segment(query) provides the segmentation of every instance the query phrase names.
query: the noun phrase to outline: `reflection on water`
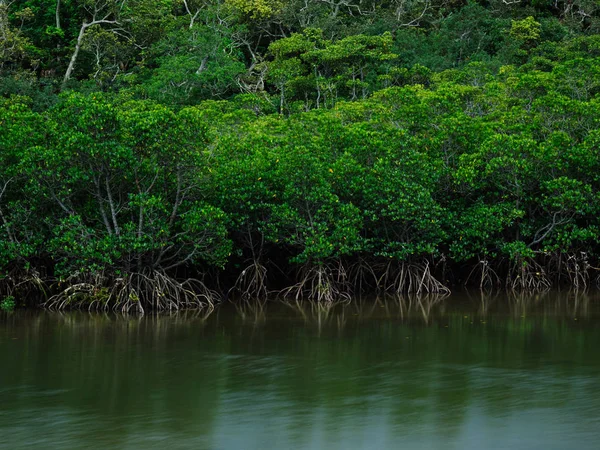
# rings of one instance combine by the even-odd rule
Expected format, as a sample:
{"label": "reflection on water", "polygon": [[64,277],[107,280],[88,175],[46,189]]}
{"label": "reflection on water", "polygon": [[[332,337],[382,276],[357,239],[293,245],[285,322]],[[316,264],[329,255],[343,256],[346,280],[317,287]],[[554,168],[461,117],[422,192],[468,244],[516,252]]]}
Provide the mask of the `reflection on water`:
{"label": "reflection on water", "polygon": [[600,299],[597,294],[550,293],[533,296],[483,296],[476,294],[445,297],[371,299],[333,306],[292,303],[239,304],[218,308],[210,315],[194,312],[169,316],[128,317],[74,313],[56,314],[33,312],[0,315],[0,448],[15,449],[143,448],[256,449],[272,448],[359,449],[365,448],[454,449],[597,449],[600,441]]}

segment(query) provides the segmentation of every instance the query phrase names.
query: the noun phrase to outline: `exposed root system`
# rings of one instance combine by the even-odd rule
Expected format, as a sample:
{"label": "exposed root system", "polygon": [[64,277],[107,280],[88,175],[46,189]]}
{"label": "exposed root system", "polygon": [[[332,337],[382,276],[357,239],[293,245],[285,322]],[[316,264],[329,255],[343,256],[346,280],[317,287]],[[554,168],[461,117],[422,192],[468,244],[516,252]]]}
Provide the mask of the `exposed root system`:
{"label": "exposed root system", "polygon": [[358,292],[366,292],[374,290],[378,287],[379,277],[377,274],[377,266],[372,264],[367,260],[363,258],[359,258],[356,262],[350,265],[348,271],[349,280],[352,286],[356,288]]}
{"label": "exposed root system", "polygon": [[110,310],[124,312],[136,311],[143,314],[147,308],[157,311],[174,311],[186,308],[212,308],[219,299],[218,293],[207,288],[204,283],[196,279],[187,279],[183,281],[179,281],[159,271],[149,271],[145,273],[133,273],[126,276],[114,279],[109,279],[100,274],[96,275],[78,276],[66,281],[69,286],[48,299],[43,305],[49,309],[60,310],[70,308],[76,308],[92,310]]}
{"label": "exposed root system", "polygon": [[542,266],[532,259],[520,259],[515,261],[510,269],[509,274],[506,280],[506,284],[507,288],[514,291],[537,292],[547,290],[551,288],[551,283],[545,271]]}
{"label": "exposed root system", "polygon": [[561,254],[553,255],[548,262],[547,266],[551,269],[551,273],[557,273],[557,278],[559,283],[565,283],[575,289],[587,289],[591,283],[591,275],[592,271],[600,270],[590,265],[587,252],[579,252],[577,253]]}
{"label": "exposed root system", "polygon": [[346,301],[350,299],[351,293],[347,273],[340,261],[336,264],[305,265],[300,272],[299,277],[299,282],[279,292],[283,298],[299,300],[304,299],[311,300],[321,303],[332,303],[338,301]]}
{"label": "exposed root system", "polygon": [[468,284],[470,281],[477,282],[480,290],[484,290],[488,291],[501,285],[500,277],[498,275],[491,267],[488,260],[484,259],[479,261],[471,271],[463,284]]}
{"label": "exposed root system", "polygon": [[266,267],[257,261],[254,261],[242,271],[238,277],[233,287],[229,291],[230,294],[238,295],[245,300],[252,298],[266,298],[268,294],[267,285],[267,271]]}
{"label": "exposed root system", "polygon": [[5,296],[13,296],[21,298],[26,298],[33,295],[48,298],[48,287],[37,271],[33,270],[13,270],[0,279],[0,297]]}
{"label": "exposed root system", "polygon": [[378,284],[386,293],[397,294],[409,293],[420,294],[447,294],[451,291],[432,275],[429,262],[426,261],[422,263],[401,263],[398,265],[389,264],[384,273],[380,278]]}

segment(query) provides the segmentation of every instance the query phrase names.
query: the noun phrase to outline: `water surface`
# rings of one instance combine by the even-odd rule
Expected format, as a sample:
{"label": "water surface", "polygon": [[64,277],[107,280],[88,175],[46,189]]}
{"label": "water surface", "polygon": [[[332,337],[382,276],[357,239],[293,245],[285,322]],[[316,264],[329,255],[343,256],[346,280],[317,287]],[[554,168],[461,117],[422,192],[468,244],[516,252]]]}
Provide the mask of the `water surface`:
{"label": "water surface", "polygon": [[274,304],[258,307],[222,307],[209,315],[193,313],[146,317],[31,311],[0,315],[0,449],[163,449],[515,449],[600,449],[600,299],[597,295],[551,294],[531,297],[492,297],[454,295],[442,301],[403,302],[370,300],[332,308]]}

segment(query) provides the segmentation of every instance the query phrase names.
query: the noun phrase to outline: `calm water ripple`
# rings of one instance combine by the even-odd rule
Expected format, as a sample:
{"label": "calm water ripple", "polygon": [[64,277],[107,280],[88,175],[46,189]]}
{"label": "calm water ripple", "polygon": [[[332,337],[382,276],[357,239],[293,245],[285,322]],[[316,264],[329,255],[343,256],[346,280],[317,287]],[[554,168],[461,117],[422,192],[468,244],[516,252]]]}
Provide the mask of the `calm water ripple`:
{"label": "calm water ripple", "polygon": [[429,299],[404,303],[396,300],[364,302],[330,308],[299,305],[268,304],[264,308],[224,306],[207,317],[189,313],[172,316],[128,317],[74,313],[56,314],[34,311],[0,315],[0,449],[11,449],[295,449],[599,449],[600,438],[600,298],[596,295],[553,294],[527,298],[453,296],[443,300]]}

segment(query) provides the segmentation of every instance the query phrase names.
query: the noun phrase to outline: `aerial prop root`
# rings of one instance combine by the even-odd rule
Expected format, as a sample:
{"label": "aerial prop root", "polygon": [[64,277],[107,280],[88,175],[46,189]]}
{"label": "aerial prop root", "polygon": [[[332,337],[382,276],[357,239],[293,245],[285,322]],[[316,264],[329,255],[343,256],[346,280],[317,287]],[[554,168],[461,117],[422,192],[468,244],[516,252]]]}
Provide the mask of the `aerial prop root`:
{"label": "aerial prop root", "polygon": [[241,272],[234,285],[229,291],[229,293],[238,294],[244,301],[252,298],[266,298],[268,294],[267,285],[267,271],[266,267],[256,260],[255,260]]}
{"label": "aerial prop root", "polygon": [[419,263],[415,263],[401,262],[398,264],[390,262],[379,279],[378,285],[386,292],[394,294],[409,293],[422,294],[426,293],[433,294],[446,294],[450,293],[449,288],[435,278],[431,272],[429,260]]}
{"label": "aerial prop root", "polygon": [[590,271],[594,270],[598,271],[599,269],[594,267],[590,264],[587,252],[580,251],[578,252],[554,255],[551,260],[553,269],[556,271],[558,278],[568,280],[569,285],[576,289],[587,289],[590,283]]}
{"label": "aerial prop root", "polygon": [[464,282],[466,286],[471,279],[479,282],[479,289],[483,291],[484,290],[489,290],[496,286],[502,285],[501,284],[500,278],[496,272],[491,266],[488,260],[484,258],[477,263],[473,268],[469,274]]}
{"label": "aerial prop root", "polygon": [[546,272],[541,265],[531,258],[517,258],[511,266],[506,282],[507,288],[516,291],[526,291],[533,292],[546,290],[551,288],[551,283]]}
{"label": "aerial prop root", "polygon": [[38,271],[34,269],[30,269],[16,268],[8,271],[0,280],[0,297],[5,296],[18,296],[21,298],[25,298],[34,295],[38,298],[40,294],[44,297],[48,298],[48,287],[46,282],[41,277]]}
{"label": "aerial prop root", "polygon": [[331,303],[343,301],[349,301],[351,297],[350,285],[348,281],[348,274],[341,261],[334,261],[336,262],[314,264],[308,263],[301,267],[298,276],[299,282],[279,292],[284,299],[294,299],[297,301],[304,299],[312,300],[321,303]]}
{"label": "aerial prop root", "polygon": [[125,312],[137,311],[144,314],[146,307],[158,311],[170,311],[188,308],[213,308],[216,302],[220,300],[218,293],[208,288],[202,281],[192,278],[180,281],[168,275],[162,271],[152,270],[141,272],[132,273],[118,278],[107,277],[102,274],[75,275],[66,280],[67,287],[51,297],[42,306],[49,309],[60,310],[70,308],[85,308],[89,310],[111,310]]}
{"label": "aerial prop root", "polygon": [[356,288],[357,292],[361,293],[364,292],[368,292],[370,289],[377,288],[379,279],[377,272],[382,266],[385,267],[385,265],[380,265],[374,264],[365,258],[360,257],[348,267],[348,277],[350,285]]}

